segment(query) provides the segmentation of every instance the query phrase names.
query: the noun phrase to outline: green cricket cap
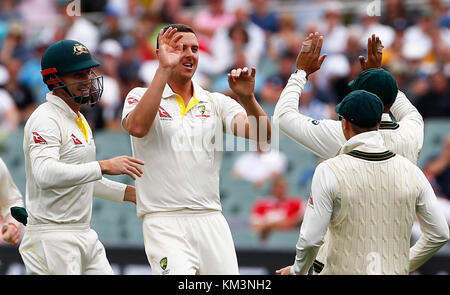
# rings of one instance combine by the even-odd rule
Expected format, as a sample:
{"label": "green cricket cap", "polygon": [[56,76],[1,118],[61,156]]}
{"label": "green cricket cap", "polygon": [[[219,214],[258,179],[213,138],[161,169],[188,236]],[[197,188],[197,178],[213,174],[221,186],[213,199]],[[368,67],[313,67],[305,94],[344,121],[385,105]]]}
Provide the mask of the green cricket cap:
{"label": "green cricket cap", "polygon": [[54,43],[47,48],[42,57],[41,64],[42,75],[53,73],[68,73],[86,69],[99,66],[101,64],[93,58],[86,46],[79,42],[74,40],[62,40]]}
{"label": "green cricket cap", "polygon": [[398,86],[396,81],[394,77],[387,71],[383,69],[369,69],[360,73],[354,80],[349,83],[349,86],[354,90],[365,90],[373,93],[377,95],[382,101],[385,106],[390,106],[394,103],[398,93]]}
{"label": "green cricket cap", "polygon": [[384,105],[378,96],[370,92],[363,90],[355,90],[350,93],[343,99],[341,103],[337,105],[335,109],[336,113],[352,123],[360,127],[365,128],[369,128],[374,127],[380,122],[383,113]]}

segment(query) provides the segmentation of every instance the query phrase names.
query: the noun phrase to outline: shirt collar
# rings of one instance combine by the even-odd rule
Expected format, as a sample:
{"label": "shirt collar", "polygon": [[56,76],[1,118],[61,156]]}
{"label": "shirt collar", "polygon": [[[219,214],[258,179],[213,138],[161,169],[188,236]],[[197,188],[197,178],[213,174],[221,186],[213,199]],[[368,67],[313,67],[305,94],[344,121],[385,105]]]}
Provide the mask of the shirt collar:
{"label": "shirt collar", "polygon": [[337,154],[344,154],[349,152],[353,150],[358,150],[360,151],[373,153],[386,151],[388,149],[384,145],[384,141],[381,135],[378,131],[371,131],[367,132],[364,132],[354,136],[347,141],[341,148]]}
{"label": "shirt collar", "polygon": [[73,116],[73,118],[77,118],[78,116],[69,106],[63,99],[55,95],[51,92],[49,92],[48,94],[47,92],[46,98],[49,103],[51,103],[59,108],[67,114]]}
{"label": "shirt collar", "polygon": [[[199,101],[200,102],[205,102],[207,101],[206,97],[207,98],[205,91],[200,85],[193,81],[191,81],[192,84],[194,89],[193,94]],[[164,99],[174,97],[175,95],[175,93],[168,84],[166,84],[162,94],[162,98]]]}

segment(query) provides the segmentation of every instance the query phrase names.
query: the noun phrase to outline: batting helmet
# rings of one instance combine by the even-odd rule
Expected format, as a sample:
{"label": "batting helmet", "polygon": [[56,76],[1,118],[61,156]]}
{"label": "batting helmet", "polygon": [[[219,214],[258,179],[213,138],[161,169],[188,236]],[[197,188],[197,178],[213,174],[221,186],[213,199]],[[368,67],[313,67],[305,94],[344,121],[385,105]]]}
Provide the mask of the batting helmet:
{"label": "batting helmet", "polygon": [[[71,99],[78,104],[86,104],[93,105],[98,102],[103,91],[103,77],[98,75],[92,70],[94,77],[89,79],[69,84],[66,84],[61,77],[61,74],[64,74],[89,69],[100,66],[100,63],[93,58],[87,48],[80,42],[73,40],[61,40],[48,47],[44,53],[41,62],[41,72],[44,82],[50,90],[64,89],[68,96],[63,99]],[[91,86],[88,95],[75,95],[70,91],[68,86],[79,84],[84,84],[90,80]]]}

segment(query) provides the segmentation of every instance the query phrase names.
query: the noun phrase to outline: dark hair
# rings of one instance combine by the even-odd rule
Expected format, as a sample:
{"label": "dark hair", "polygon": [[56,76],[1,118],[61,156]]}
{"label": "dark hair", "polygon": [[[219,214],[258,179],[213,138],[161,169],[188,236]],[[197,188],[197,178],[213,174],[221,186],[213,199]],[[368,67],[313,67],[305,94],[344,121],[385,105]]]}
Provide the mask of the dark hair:
{"label": "dark hair", "polygon": [[[192,33],[195,35],[196,35],[195,31],[190,26],[182,24],[172,24],[163,28],[163,33],[165,33],[170,27],[178,29],[177,30],[177,32],[183,32]],[[156,49],[159,49],[159,44],[158,40],[160,35],[160,33],[158,33],[156,45]]]}
{"label": "dark hair", "polygon": [[236,31],[240,31],[243,33],[244,37],[244,42],[247,43],[248,43],[249,39],[249,36],[245,25],[239,22],[236,23],[230,27],[228,34],[228,37],[231,39],[234,32]]}

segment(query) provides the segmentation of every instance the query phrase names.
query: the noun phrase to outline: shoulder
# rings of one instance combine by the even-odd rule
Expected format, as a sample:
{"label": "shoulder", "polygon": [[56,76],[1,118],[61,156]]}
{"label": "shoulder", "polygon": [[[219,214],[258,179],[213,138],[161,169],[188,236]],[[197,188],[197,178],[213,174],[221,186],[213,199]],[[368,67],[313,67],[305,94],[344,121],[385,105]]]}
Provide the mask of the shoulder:
{"label": "shoulder", "polygon": [[57,110],[51,103],[45,102],[36,108],[36,109],[31,115],[27,121],[25,125],[25,130],[31,127],[34,129],[39,127],[41,128],[50,129],[55,126],[59,126],[64,119],[62,113]]}
{"label": "shoulder", "polygon": [[130,102],[130,100],[135,99],[140,100],[141,98],[144,94],[148,88],[140,87],[136,87],[129,91],[126,97],[126,98],[129,104]]}

